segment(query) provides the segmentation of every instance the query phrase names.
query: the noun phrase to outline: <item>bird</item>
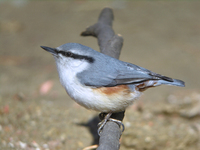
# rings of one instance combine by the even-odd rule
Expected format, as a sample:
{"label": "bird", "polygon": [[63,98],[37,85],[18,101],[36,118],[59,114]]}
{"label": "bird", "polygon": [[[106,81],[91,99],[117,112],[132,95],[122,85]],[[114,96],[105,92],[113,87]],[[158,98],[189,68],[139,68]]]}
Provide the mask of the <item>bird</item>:
{"label": "bird", "polygon": [[88,109],[94,110],[99,112],[108,113],[103,121],[99,125],[98,133],[100,134],[101,130],[108,120],[114,121],[115,122],[122,126],[124,131],[124,126],[122,122],[109,117],[114,113],[123,111],[141,96],[142,92],[149,88],[158,86],[163,84],[184,87],[185,85],[184,81],[172,78],[155,73],[149,70],[131,63],[125,62],[114,58],[99,52],[81,44],[75,43],[67,43],[55,48],[45,46],[41,46],[41,48],[52,54],[55,60],[60,81],[62,85],[65,89],[69,96],[79,104],[84,107]]}

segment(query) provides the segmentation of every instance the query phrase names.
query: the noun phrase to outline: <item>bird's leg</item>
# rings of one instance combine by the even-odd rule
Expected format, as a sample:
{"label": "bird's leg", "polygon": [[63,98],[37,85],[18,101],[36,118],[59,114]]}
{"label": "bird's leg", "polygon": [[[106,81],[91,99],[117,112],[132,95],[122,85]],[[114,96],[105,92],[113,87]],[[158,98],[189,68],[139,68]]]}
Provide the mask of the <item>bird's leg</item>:
{"label": "bird's leg", "polygon": [[108,120],[112,114],[113,113],[108,113],[101,122],[98,123],[98,134],[100,137],[100,133],[103,128]]}
{"label": "bird's leg", "polygon": [[107,114],[104,118],[98,125],[99,126],[98,129],[98,134],[100,137],[100,134],[103,128],[107,122],[108,121],[112,121],[116,123],[120,126],[122,126],[122,132],[123,132],[125,127],[124,126],[124,125],[121,121],[116,119],[110,118],[112,114],[111,112]]}

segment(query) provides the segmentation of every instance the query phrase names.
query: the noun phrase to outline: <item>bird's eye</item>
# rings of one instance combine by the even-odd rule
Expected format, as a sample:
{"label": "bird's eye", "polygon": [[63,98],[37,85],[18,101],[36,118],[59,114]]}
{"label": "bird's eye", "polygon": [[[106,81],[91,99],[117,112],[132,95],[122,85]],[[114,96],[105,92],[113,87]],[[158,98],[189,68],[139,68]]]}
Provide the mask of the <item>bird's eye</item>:
{"label": "bird's eye", "polygon": [[65,52],[64,55],[68,57],[72,56],[73,54],[70,52]]}

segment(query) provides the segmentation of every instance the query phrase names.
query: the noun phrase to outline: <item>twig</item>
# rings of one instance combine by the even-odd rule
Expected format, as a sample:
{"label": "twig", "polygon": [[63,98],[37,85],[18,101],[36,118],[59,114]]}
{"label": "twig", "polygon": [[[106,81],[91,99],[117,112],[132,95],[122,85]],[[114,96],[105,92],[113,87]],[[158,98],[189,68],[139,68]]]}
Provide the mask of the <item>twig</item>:
{"label": "twig", "polygon": [[[112,9],[110,8],[104,8],[101,12],[97,23],[89,27],[85,31],[81,33],[81,36],[92,36],[97,37],[99,46],[100,47],[100,51],[105,54],[118,59],[120,55],[121,49],[123,45],[123,39],[121,35],[115,35],[115,34],[112,28],[112,22],[114,18]],[[119,125],[111,121],[108,121],[104,127],[100,137],[98,150],[118,150],[120,146],[119,140],[122,134]],[[110,117],[122,121],[124,117],[124,112],[118,112],[120,113],[115,113]],[[105,116],[101,114],[100,119],[101,119]]]}

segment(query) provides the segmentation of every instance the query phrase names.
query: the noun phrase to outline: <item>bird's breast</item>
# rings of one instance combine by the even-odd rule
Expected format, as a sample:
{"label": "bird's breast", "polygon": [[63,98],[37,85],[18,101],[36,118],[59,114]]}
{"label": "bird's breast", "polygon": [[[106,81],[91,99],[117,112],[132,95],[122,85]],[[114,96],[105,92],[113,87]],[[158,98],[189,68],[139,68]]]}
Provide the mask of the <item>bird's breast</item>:
{"label": "bird's breast", "polygon": [[[140,92],[137,91],[131,88],[127,85],[120,85],[112,87],[99,87],[97,88],[81,84],[79,80],[77,79],[76,74],[69,69],[64,68],[60,68],[58,67],[59,72],[59,75],[61,83],[71,98],[75,100],[78,103],[88,109],[91,109],[102,112],[117,112],[125,110],[132,102],[140,96]],[[60,69],[62,69],[62,71],[59,70]]]}

